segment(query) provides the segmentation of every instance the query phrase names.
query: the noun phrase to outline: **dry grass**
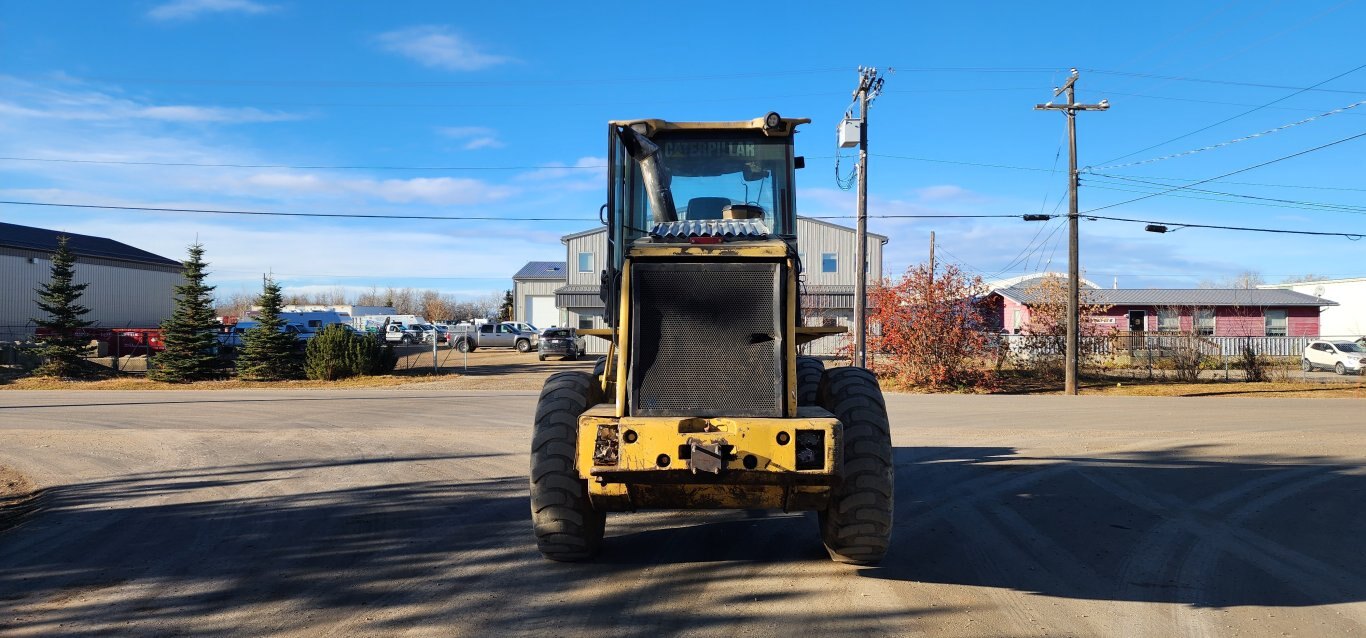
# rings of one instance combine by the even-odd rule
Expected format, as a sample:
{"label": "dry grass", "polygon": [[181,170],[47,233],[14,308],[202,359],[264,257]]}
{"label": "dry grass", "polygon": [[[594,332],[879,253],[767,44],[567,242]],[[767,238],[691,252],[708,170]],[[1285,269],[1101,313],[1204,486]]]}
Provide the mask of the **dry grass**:
{"label": "dry grass", "polygon": [[1202,397],[1280,397],[1303,398],[1366,398],[1366,387],[1361,384],[1286,382],[1243,383],[1239,382],[1158,383],[1109,382],[1084,384],[1080,393],[1094,395],[1133,396]]}
{"label": "dry grass", "polygon": [[111,391],[146,390],[220,390],[243,389],[334,389],[390,387],[412,383],[418,377],[408,376],[380,376],[347,379],[335,381],[318,381],[306,380],[271,382],[255,382],[236,380],[208,381],[188,383],[168,383],[149,380],[141,377],[123,377],[91,381],[62,379],[50,377],[34,377],[19,379],[0,387],[6,390],[102,390]]}
{"label": "dry grass", "polygon": [[506,349],[486,349],[471,353],[466,357],[452,350],[442,349],[438,361],[443,365],[439,374],[433,374],[431,350],[417,347],[403,349],[395,373],[387,376],[353,378],[335,381],[310,381],[252,382],[237,380],[210,381],[178,384],[158,382],[135,376],[121,376],[103,379],[73,380],[44,377],[24,377],[14,374],[0,378],[0,392],[7,390],[79,390],[112,391],[276,389],[284,390],[372,388],[411,388],[463,390],[480,389],[519,390],[540,390],[546,378],[555,371],[572,369],[591,370],[595,357],[591,356],[576,362],[554,359],[541,362],[535,353],[520,353]]}

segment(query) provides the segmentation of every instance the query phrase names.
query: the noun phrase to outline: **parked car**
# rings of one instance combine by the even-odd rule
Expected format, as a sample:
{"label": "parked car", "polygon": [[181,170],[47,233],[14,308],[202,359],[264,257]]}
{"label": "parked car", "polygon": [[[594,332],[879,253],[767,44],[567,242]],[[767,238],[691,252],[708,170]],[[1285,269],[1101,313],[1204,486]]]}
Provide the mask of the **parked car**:
{"label": "parked car", "polygon": [[546,330],[542,333],[538,346],[538,359],[544,362],[548,356],[560,356],[567,360],[575,360],[586,353],[584,338],[577,335],[574,328],[552,328]]}
{"label": "parked car", "polygon": [[[464,352],[469,352],[481,347],[512,347],[521,352],[530,352],[536,345],[539,339],[534,333],[524,333],[507,324],[481,324],[483,325],[463,327],[463,331],[457,333],[454,338],[457,350]],[[462,326],[456,326],[454,330],[462,330]]]}
{"label": "parked car", "polygon": [[[257,321],[244,321],[230,326],[225,326],[222,332],[217,335],[220,347],[227,352],[231,352],[243,346],[243,337],[245,332],[257,326]],[[287,323],[281,327],[280,331],[293,334],[301,347],[305,343],[314,337],[317,333],[309,330],[301,324]]]}
{"label": "parked car", "polygon": [[1331,369],[1340,375],[1350,372],[1361,374],[1363,366],[1363,360],[1366,356],[1366,349],[1353,342],[1345,342],[1313,341],[1304,350],[1302,361],[1302,370],[1311,371],[1317,368]]}

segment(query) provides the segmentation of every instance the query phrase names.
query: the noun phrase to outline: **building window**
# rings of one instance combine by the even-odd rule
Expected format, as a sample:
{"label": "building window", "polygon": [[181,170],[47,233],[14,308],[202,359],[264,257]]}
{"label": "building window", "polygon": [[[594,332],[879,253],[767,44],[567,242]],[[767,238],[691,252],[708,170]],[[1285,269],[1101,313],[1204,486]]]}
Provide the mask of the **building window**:
{"label": "building window", "polygon": [[590,315],[586,316],[581,314],[578,318],[578,329],[592,329],[594,326],[594,318]]}
{"label": "building window", "polygon": [[580,252],[578,255],[578,272],[583,273],[591,273],[593,270],[593,256],[591,252]]}
{"label": "building window", "polygon": [[1265,317],[1265,332],[1266,336],[1287,336],[1287,310],[1281,310],[1266,310],[1264,315]]}
{"label": "building window", "polygon": [[837,253],[822,253],[821,260],[822,265],[821,270],[822,273],[833,273],[837,272]]}
{"label": "building window", "polygon": [[1215,318],[1213,309],[1197,309],[1195,312],[1195,328],[1196,334],[1203,336],[1212,336],[1215,331]]}
{"label": "building window", "polygon": [[1158,325],[1157,327],[1159,332],[1178,332],[1180,328],[1179,312],[1175,309],[1157,309],[1157,315]]}

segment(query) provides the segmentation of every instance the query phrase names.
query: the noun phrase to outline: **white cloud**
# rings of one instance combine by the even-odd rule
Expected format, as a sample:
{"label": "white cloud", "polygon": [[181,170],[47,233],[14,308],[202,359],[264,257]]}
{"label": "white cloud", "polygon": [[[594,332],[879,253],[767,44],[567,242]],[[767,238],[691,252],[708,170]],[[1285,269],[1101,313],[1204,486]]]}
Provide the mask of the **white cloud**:
{"label": "white cloud", "polygon": [[514,189],[470,178],[430,177],[379,180],[364,178],[347,178],[304,173],[273,172],[255,174],[245,178],[246,192],[260,193],[260,187],[280,191],[327,195],[350,194],[361,195],[393,203],[423,203],[437,205],[474,205],[490,203],[507,198],[514,193]]}
{"label": "white cloud", "polygon": [[157,6],[148,11],[147,16],[155,20],[164,21],[191,20],[206,14],[217,13],[236,13],[253,15],[274,11],[276,7],[249,0],[173,0]]}
{"label": "white cloud", "polygon": [[922,201],[934,201],[938,202],[951,201],[960,202],[969,201],[976,202],[985,199],[971,190],[955,185],[947,184],[945,185],[934,185],[917,189],[915,193]]}
{"label": "white cloud", "polygon": [[303,119],[301,115],[279,112],[266,111],[250,107],[234,108],[186,105],[154,104],[83,88],[53,88],[41,86],[11,77],[0,76],[0,109],[0,115],[8,119],[19,119],[98,122],[138,120],[173,123],[257,123],[289,121]]}
{"label": "white cloud", "polygon": [[414,60],[426,66],[450,71],[474,71],[499,65],[511,61],[508,57],[482,52],[464,38],[447,27],[431,25],[414,27],[387,32],[375,37],[381,48]]}
{"label": "white cloud", "polygon": [[464,150],[476,150],[484,148],[500,148],[504,145],[497,135],[495,130],[487,127],[473,126],[460,126],[458,127],[438,127],[437,132],[444,136],[464,142],[463,146]]}

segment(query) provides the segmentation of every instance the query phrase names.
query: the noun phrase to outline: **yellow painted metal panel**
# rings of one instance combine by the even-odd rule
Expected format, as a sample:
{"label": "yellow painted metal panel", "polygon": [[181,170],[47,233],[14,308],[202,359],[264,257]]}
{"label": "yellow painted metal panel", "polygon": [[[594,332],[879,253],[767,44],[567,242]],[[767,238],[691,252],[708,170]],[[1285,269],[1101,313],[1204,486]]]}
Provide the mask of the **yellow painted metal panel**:
{"label": "yellow painted metal panel", "polygon": [[632,246],[628,249],[628,256],[639,258],[704,257],[767,258],[783,258],[787,256],[787,245],[781,241],[772,241],[738,242],[714,244],[688,244],[680,243],[640,244]]}

